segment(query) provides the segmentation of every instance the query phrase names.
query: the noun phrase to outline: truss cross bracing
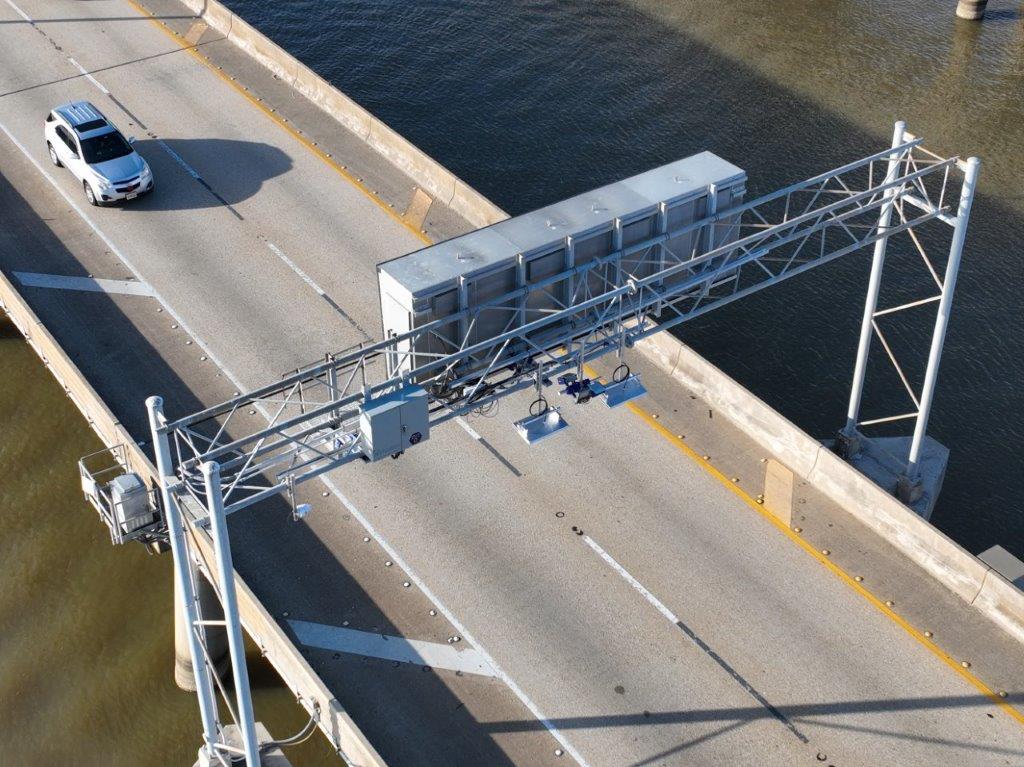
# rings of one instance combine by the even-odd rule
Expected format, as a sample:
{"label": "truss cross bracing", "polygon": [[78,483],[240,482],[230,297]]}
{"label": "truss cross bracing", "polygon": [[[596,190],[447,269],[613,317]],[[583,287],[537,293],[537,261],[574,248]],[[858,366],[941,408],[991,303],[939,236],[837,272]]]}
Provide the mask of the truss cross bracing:
{"label": "truss cross bracing", "polygon": [[[874,245],[872,279],[846,434],[876,422],[915,417],[922,436],[926,420],[978,165],[928,151],[898,123],[892,147],[737,206],[655,234],[613,252],[385,340],[333,354],[274,383],[165,425],[162,432],[171,437],[177,460],[176,492],[188,493],[207,506],[202,465],[215,460],[228,514],[366,455],[365,437],[359,419],[369,402],[418,386],[427,392],[430,426],[482,408],[516,391],[535,388],[539,393],[560,375],[582,372],[584,363],[611,353],[620,354],[639,340],[853,252]],[[940,303],[923,392],[916,392],[878,329],[877,317],[931,302]],[[921,253],[940,293],[879,311],[875,304],[886,240],[905,233]],[[867,346],[876,331],[914,403],[913,412],[858,422]],[[924,250],[918,231],[927,225],[954,229],[944,276]],[[558,284],[571,284],[572,291],[549,291],[553,305],[528,314],[523,310],[530,293]],[[672,246],[681,241],[693,244],[685,253]],[[484,326],[497,329],[481,339],[478,329]],[[915,467],[913,454],[907,468],[911,481]],[[621,232],[621,221],[611,221],[612,230]]]}

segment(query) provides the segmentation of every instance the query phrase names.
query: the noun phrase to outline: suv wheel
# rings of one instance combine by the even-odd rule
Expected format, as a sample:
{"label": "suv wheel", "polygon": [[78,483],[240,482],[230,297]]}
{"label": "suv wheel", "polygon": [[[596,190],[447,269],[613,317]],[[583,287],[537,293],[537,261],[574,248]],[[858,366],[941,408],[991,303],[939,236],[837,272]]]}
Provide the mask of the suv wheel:
{"label": "suv wheel", "polygon": [[91,205],[99,207],[100,203],[95,194],[91,186],[88,182],[84,182],[84,188],[87,199]]}
{"label": "suv wheel", "polygon": [[49,155],[52,163],[57,167],[63,167],[61,162],[53,146],[50,142],[47,142],[47,146]]}

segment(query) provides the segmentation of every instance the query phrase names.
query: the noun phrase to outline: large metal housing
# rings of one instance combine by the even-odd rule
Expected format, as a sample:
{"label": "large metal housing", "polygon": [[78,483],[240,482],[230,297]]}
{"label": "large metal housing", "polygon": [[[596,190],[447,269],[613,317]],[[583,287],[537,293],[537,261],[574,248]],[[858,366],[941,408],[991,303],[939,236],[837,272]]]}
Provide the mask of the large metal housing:
{"label": "large metal housing", "polygon": [[[601,294],[624,278],[643,279],[671,265],[664,255],[655,260],[643,249],[630,253],[628,249],[666,232],[673,232],[714,213],[722,213],[742,203],[747,178],[743,170],[708,151],[688,157],[378,265],[383,329],[387,337],[400,335],[467,309],[485,308],[445,323],[417,342],[390,372],[410,371],[429,359],[428,355],[446,355],[458,350],[468,336],[469,346]],[[701,230],[693,229],[668,240],[663,251],[683,262],[736,239],[738,227],[729,225]],[[548,336],[564,335],[565,326],[546,326],[534,340],[541,346]],[[534,288],[503,301],[504,296],[526,286]],[[679,271],[675,280],[693,276]]]}

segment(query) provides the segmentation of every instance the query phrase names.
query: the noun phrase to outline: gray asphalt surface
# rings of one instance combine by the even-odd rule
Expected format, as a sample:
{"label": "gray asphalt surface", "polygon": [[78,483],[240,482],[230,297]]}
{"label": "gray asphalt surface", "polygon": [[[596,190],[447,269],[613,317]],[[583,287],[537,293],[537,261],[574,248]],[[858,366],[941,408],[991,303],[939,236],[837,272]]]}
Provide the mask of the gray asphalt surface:
{"label": "gray asphalt surface", "polygon": [[[433,433],[428,449],[411,451],[399,461],[345,467],[330,477],[349,505],[307,488],[318,509],[305,525],[292,525],[275,506],[231,519],[236,566],[276,615],[442,643],[455,633],[501,669],[497,679],[421,672],[312,649],[303,650],[383,754],[397,764],[642,764],[1016,764],[1024,760],[1022,725],[803,551],[635,414],[598,405],[566,411],[573,427],[559,438],[528,449],[508,423],[525,413],[527,398],[511,398],[494,418],[473,418],[470,425],[503,456],[505,464],[455,423]],[[73,325],[75,316],[120,317],[126,331],[143,337],[174,377],[141,381],[120,391],[113,407],[131,422],[145,395],[184,387],[197,402],[230,395],[233,380],[253,388],[321,355],[380,334],[374,264],[422,246],[418,239],[122,0],[18,0],[31,25],[6,1],[0,8],[0,167],[25,209],[17,226],[49,226],[67,252],[26,253],[27,237],[3,248],[3,268],[126,278],[118,252],[185,322],[222,368],[182,361],[183,341],[153,320],[152,298],[119,298],[100,306],[94,296],[26,288],[29,300],[65,323],[65,339],[86,349],[106,332],[103,323]],[[155,171],[157,191],[129,206],[90,210],[69,174],[48,166],[41,121],[52,105],[90,98],[130,135]],[[652,396],[644,407],[669,414],[686,393],[649,371]],[[973,617],[978,654],[1008,646],[998,630]],[[17,146],[21,145],[118,250],[114,254]],[[334,309],[282,257],[282,253],[341,307]],[[116,354],[94,375],[118,378]],[[751,446],[737,441],[722,448],[753,455]],[[380,539],[364,544],[364,521]]]}

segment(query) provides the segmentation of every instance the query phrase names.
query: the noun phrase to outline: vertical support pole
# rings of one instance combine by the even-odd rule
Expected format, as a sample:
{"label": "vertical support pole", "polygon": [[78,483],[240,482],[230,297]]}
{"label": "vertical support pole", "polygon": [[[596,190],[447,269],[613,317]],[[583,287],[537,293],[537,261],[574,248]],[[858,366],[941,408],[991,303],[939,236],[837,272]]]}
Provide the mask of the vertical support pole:
{"label": "vertical support pole", "polygon": [[[856,436],[856,429],[863,391],[867,360],[873,332],[872,325],[877,304],[888,238],[886,234],[890,221],[896,194],[896,188],[890,188],[883,193],[884,200],[879,213],[878,233],[882,236],[875,242],[871,269],[865,303],[846,423],[839,436],[853,440]],[[897,176],[899,165],[898,153],[894,151],[889,157],[885,183],[891,183]],[[902,145],[906,126],[904,121],[895,122],[892,147]],[[849,452],[857,453],[856,447]]]}
{"label": "vertical support pole", "polygon": [[[709,217],[717,214],[717,186],[713,183],[708,185],[707,193],[706,214]],[[705,252],[709,252],[716,247],[715,224],[714,222],[706,224],[706,239]]]}
{"label": "vertical support pole", "polygon": [[920,403],[907,463],[907,479],[912,483],[917,483],[920,471],[919,463],[921,450],[933,401],[939,366],[964,244],[981,162],[979,158],[971,157],[967,161],[953,236],[934,327]]}
{"label": "vertical support pole", "polygon": [[[329,390],[328,395],[331,401],[335,401],[340,398],[339,386],[337,370],[335,366],[335,355],[328,352],[325,356],[325,362],[329,364],[326,377]],[[337,418],[338,414],[338,410],[331,410],[330,415],[331,420]]]}
{"label": "vertical support pole", "polygon": [[[524,257],[521,253],[516,255],[516,289],[523,289],[527,284],[527,265]],[[526,324],[526,316],[529,293],[523,293],[520,297],[516,299],[517,307],[517,327],[521,327]]]}
{"label": "vertical support pole", "polygon": [[[188,557],[190,578],[198,607],[197,613],[207,625],[203,627],[207,658],[213,665],[210,673],[225,675],[228,658],[227,635],[221,626],[209,625],[209,621],[222,621],[223,615],[220,601],[213,586],[201,575],[192,558]],[[175,580],[174,594],[175,606],[174,630],[175,634],[175,657],[174,672],[175,682],[180,689],[190,692],[197,692],[197,685],[189,647],[189,635],[194,629],[184,610],[184,602],[179,586]]]}
{"label": "vertical support pole", "polygon": [[214,540],[216,563],[227,631],[236,697],[236,708],[247,767],[261,767],[245,656],[245,651],[238,609],[231,552],[224,509],[219,464],[210,460],[202,465],[210,520],[210,530]]}
{"label": "vertical support pole", "polygon": [[988,0],[959,0],[956,9],[956,16],[963,19],[972,20],[980,20],[984,18]]}
{"label": "vertical support pole", "polygon": [[151,396],[146,401],[158,473],[162,503],[167,524],[175,572],[176,592],[181,595],[185,618],[189,628],[188,641],[200,710],[204,741],[201,753],[208,760],[214,759],[214,748],[220,737],[211,672],[205,661],[197,630],[198,614],[196,596],[191,576],[182,520],[175,497],[168,487],[174,480],[171,470],[171,457],[167,434],[164,430],[163,401],[161,397]]}
{"label": "vertical support pole", "polygon": [[563,301],[565,307],[569,307],[574,303],[575,289],[575,276],[571,271],[575,266],[575,244],[572,236],[566,236],[564,243],[564,267],[567,272],[570,272],[564,280],[564,286]]}

